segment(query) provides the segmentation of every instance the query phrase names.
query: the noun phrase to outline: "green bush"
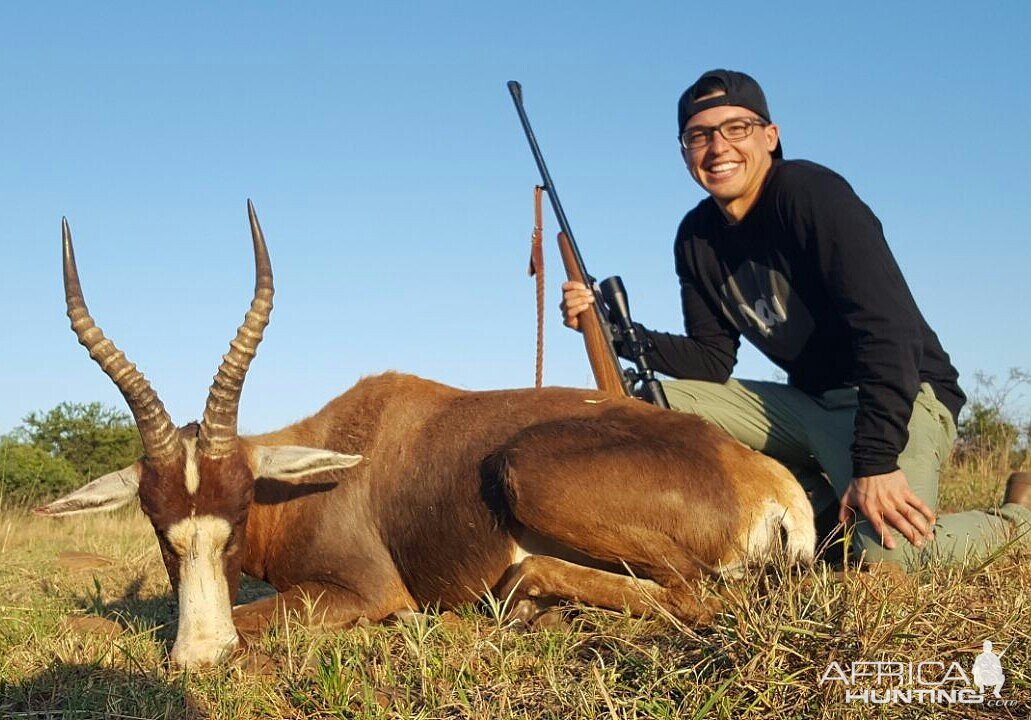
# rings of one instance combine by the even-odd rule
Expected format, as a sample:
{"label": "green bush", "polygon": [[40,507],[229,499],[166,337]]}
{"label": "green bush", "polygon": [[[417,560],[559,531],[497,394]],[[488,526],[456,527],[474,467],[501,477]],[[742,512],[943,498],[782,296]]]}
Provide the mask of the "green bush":
{"label": "green bush", "polygon": [[38,503],[74,489],[83,483],[83,479],[71,464],[63,457],[55,457],[35,446],[5,440],[0,442],[0,501],[4,505]]}
{"label": "green bush", "polygon": [[104,474],[130,465],[142,455],[142,447],[136,427],[129,415],[96,402],[87,404],[62,403],[47,412],[32,412],[23,419],[23,424],[6,437],[0,439],[0,490],[5,504],[38,503],[54,498]]}
{"label": "green bush", "polygon": [[1023,421],[1016,418],[1012,409],[1014,398],[1019,395],[1019,391],[1031,385],[1031,372],[1012,367],[1004,381],[998,382],[995,377],[979,373],[975,373],[975,387],[970,400],[961,416],[958,429],[959,443],[957,448],[959,461],[974,464],[979,472],[990,474],[1005,473],[1028,463],[1028,442],[1031,437],[1031,422]]}
{"label": "green bush", "polygon": [[12,436],[23,443],[35,446],[55,457],[61,457],[68,461],[82,479],[90,479],[124,467],[136,461],[142,454],[142,446],[137,429],[129,415],[96,402],[85,404],[65,402],[44,413],[32,412],[23,419],[23,424]]}

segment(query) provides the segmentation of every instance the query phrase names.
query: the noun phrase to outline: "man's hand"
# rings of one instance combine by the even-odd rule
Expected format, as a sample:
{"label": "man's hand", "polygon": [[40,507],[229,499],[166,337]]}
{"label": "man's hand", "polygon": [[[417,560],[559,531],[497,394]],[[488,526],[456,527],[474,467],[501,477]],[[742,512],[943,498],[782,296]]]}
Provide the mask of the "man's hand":
{"label": "man's hand", "polygon": [[563,316],[563,321],[566,326],[575,330],[580,331],[578,316],[595,302],[594,293],[587,288],[584,284],[576,281],[567,281],[562,284],[563,296],[560,306]]}
{"label": "man's hand", "polygon": [[839,521],[846,524],[855,519],[854,510],[858,510],[871,524],[874,530],[880,535],[882,544],[891,551],[896,545],[887,528],[894,527],[912,544],[919,548],[923,547],[924,539],[931,539],[936,518],[932,510],[912,492],[905,476],[900,469],[886,474],[853,479],[841,501]]}

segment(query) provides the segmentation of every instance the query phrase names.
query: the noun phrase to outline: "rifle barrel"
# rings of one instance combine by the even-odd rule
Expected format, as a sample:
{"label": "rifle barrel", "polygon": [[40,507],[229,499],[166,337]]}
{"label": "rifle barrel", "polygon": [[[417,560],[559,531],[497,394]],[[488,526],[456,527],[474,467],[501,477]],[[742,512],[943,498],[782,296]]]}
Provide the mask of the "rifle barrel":
{"label": "rifle barrel", "polygon": [[512,97],[523,128],[541,176],[555,215],[558,221],[561,231],[566,235],[581,273],[587,282],[588,287],[592,287],[595,279],[587,272],[567,219],[524,108],[522,100],[522,89],[520,83],[514,80],[507,83],[508,88]]}

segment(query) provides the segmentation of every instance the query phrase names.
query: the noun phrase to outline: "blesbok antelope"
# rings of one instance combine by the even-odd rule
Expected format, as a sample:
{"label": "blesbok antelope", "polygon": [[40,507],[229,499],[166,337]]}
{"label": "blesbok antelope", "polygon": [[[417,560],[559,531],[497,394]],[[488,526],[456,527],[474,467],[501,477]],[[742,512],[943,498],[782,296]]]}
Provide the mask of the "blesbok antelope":
{"label": "blesbok antelope", "polygon": [[[396,372],[363,379],[313,416],[276,432],[244,438],[237,434],[238,406],[244,379],[272,310],[273,282],[267,248],[251,202],[247,202],[257,273],[252,304],[213,381],[201,422],[176,428],[151,385],[94,323],[83,300],[67,221],[63,225],[63,270],[69,319],[79,340],[120,389],[140,429],[145,455],[132,466],[99,478],[36,511],[53,517],[114,509],[137,497],[155,530],[171,584],[178,595],[179,621],[171,661],[182,666],[215,663],[238,643],[238,632],[256,631],[284,611],[309,609],[316,598],[319,621],[335,626],[433,606],[447,608],[479,598],[488,590],[512,598],[525,611],[562,599],[642,613],[654,602],[685,621],[698,622],[712,615],[711,603],[699,600],[696,581],[705,574],[735,572],[781,551],[794,561],[812,560],[815,538],[812,510],[798,483],[781,465],[739,444],[702,419],[586,390],[555,388],[470,392]],[[272,584],[280,594],[232,609],[242,571]]]}

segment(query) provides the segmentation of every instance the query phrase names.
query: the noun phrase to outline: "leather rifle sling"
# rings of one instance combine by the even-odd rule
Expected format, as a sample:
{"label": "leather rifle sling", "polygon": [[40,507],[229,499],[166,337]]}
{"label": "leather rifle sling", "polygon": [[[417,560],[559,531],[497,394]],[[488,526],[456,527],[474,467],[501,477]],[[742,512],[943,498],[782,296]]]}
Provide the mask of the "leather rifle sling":
{"label": "leather rifle sling", "polygon": [[542,241],[543,230],[542,201],[543,187],[539,185],[534,188],[534,226],[531,242],[531,249],[528,273],[530,277],[535,277],[537,322],[536,331],[536,359],[535,388],[541,388],[543,376],[544,310],[544,261]]}

